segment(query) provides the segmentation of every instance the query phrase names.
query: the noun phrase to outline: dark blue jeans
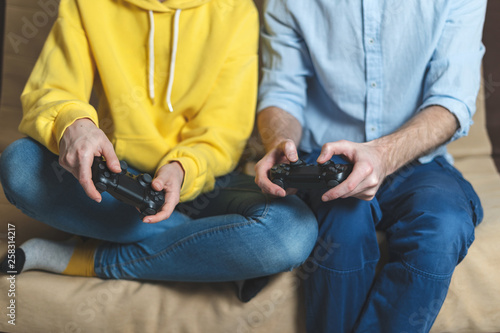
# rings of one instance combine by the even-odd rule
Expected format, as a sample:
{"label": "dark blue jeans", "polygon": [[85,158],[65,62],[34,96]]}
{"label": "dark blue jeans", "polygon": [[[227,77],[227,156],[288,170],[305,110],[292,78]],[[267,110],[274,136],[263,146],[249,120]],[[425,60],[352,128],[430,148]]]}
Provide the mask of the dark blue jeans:
{"label": "dark blue jeans", "polygon": [[[316,247],[307,263],[304,276],[307,312],[307,325],[309,333],[376,332],[387,333],[429,332],[446,296],[454,268],[465,256],[474,238],[474,228],[482,219],[483,213],[479,199],[472,187],[453,166],[441,156],[428,164],[412,163],[386,179],[373,200],[364,201],[353,198],[341,199],[326,203],[322,202],[320,192],[300,193],[315,213],[319,222],[319,240]],[[385,231],[388,243],[389,260],[376,277],[375,269],[380,257],[375,230]],[[300,156],[312,164],[318,156],[318,152]]]}

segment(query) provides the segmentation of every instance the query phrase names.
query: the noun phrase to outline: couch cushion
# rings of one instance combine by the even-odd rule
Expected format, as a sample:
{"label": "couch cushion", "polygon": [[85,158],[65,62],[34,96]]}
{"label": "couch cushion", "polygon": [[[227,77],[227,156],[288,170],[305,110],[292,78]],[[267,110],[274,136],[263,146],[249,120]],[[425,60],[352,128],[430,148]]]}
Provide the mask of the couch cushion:
{"label": "couch cushion", "polygon": [[22,116],[22,110],[20,100],[21,93],[49,32],[57,13],[54,10],[59,2],[58,0],[7,0],[7,13],[5,21],[4,51],[2,81],[2,97],[0,105],[0,133],[9,134],[0,136],[0,152],[4,150],[9,144],[22,136],[17,130]]}

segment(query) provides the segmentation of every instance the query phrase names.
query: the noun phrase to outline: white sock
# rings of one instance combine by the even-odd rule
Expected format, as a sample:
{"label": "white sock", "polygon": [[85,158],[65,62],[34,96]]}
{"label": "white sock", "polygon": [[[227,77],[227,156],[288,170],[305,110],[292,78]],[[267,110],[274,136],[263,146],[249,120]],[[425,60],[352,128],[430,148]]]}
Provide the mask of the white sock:
{"label": "white sock", "polygon": [[82,242],[78,237],[73,237],[69,239],[61,242],[38,238],[31,239],[22,244],[20,247],[25,253],[25,262],[23,267],[23,271],[37,269],[57,273],[62,273],[68,265],[76,245]]}
{"label": "white sock", "polygon": [[75,236],[65,241],[55,241],[38,238],[34,238],[27,241],[21,245],[16,249],[14,258],[7,256],[0,264],[0,269],[3,273],[12,274],[19,274],[24,271],[36,269],[57,273],[61,273],[66,269],[75,249],[77,245],[82,243],[81,239]]}

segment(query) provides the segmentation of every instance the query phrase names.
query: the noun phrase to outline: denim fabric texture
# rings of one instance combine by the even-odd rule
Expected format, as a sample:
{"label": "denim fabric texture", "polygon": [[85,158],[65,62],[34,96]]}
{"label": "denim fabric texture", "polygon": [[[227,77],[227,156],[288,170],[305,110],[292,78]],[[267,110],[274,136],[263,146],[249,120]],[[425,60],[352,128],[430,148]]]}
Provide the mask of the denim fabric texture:
{"label": "denim fabric texture", "polygon": [[[354,198],[340,199],[325,203],[321,201],[321,190],[298,193],[310,206],[318,218],[320,241],[315,248],[324,248],[324,242],[331,244],[328,254],[319,260],[312,256],[311,260],[316,268],[305,281],[308,332],[315,333],[338,332],[371,332],[396,333],[425,332],[429,331],[444,301],[455,268],[465,256],[474,239],[474,227],[482,221],[483,213],[480,200],[470,184],[444,157],[440,156],[425,165],[417,162],[408,165],[386,179],[373,200],[364,201]],[[376,266],[380,256],[376,235],[377,230],[385,231],[388,243],[389,260],[376,277]],[[301,157],[312,164],[318,156],[318,151],[310,154],[302,153]]]}

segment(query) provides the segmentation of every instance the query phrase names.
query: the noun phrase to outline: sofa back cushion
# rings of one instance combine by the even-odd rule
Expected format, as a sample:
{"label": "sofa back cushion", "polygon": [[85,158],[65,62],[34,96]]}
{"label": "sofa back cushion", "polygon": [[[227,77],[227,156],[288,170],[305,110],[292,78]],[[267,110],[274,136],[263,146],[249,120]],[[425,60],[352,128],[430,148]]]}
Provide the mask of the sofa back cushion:
{"label": "sofa back cushion", "polygon": [[21,93],[55,19],[57,15],[57,7],[60,0],[6,0],[6,8],[3,61],[2,90],[0,108],[0,153],[9,144],[22,136],[17,129],[22,116],[20,97]]}

